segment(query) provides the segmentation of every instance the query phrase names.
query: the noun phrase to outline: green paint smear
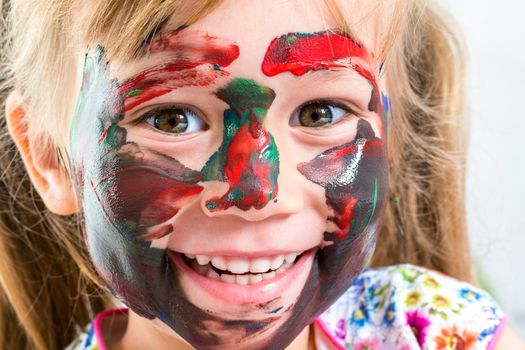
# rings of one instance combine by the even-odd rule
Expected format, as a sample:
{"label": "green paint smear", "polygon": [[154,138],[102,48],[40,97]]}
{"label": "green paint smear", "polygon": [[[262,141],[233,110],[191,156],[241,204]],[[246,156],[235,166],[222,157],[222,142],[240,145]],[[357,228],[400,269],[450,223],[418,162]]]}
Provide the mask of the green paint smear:
{"label": "green paint smear", "polygon": [[[224,133],[223,142],[218,151],[212,155],[201,171],[202,181],[211,181],[213,180],[224,181],[223,169],[224,169],[226,162],[226,154],[230,145],[240,126],[241,122],[234,111],[229,109],[224,112]],[[246,120],[250,112],[246,112],[241,118],[242,120]]]}
{"label": "green paint smear", "polygon": [[[227,103],[233,110],[244,111],[248,109],[261,109],[264,110],[264,115],[266,115],[266,110],[269,108],[276,96],[275,92],[271,89],[267,87],[261,86],[254,81],[255,80],[240,78],[235,78],[225,87],[221,89],[216,93],[217,97]],[[261,110],[258,112],[262,114]]]}
{"label": "green paint smear", "polygon": [[370,216],[370,217],[373,216],[374,213],[376,209],[377,204],[378,192],[378,187],[377,178],[376,176],[375,181],[374,196],[373,203],[372,212]]}
{"label": "green paint smear", "polygon": [[130,97],[142,94],[143,92],[144,91],[140,89],[136,89],[127,93],[127,97]]}

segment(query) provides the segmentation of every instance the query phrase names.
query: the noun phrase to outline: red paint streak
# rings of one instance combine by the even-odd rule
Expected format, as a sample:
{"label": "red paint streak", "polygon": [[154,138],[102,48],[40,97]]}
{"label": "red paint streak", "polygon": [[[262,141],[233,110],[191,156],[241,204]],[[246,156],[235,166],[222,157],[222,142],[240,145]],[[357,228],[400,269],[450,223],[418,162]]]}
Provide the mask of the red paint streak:
{"label": "red paint streak", "polygon": [[[336,67],[349,67],[348,63],[341,62],[341,60],[356,57],[368,63],[372,61],[372,57],[365,47],[352,38],[346,35],[338,33],[319,32],[311,34],[301,33],[290,33],[274,39],[270,44],[263,61],[262,68],[263,72],[268,76],[273,76],[285,72],[290,72],[298,76],[302,75],[312,70],[317,70],[328,69]],[[374,76],[361,67],[360,70],[369,77]]]}
{"label": "red paint streak", "polygon": [[125,105],[125,111],[129,111],[150,100],[161,96],[183,87],[202,87],[210,85],[218,79],[230,75],[225,71],[217,71],[212,68],[197,70],[199,69],[179,70],[178,64],[173,64],[162,68],[149,70],[124,83],[121,87],[124,96],[130,91],[137,89],[144,90],[140,94],[126,98]]}
{"label": "red paint streak", "polygon": [[107,127],[103,132],[99,138],[97,142],[97,144],[100,144],[108,132],[109,131],[109,127]]}
{"label": "red paint streak", "polygon": [[[136,90],[143,90],[142,93],[126,98],[125,110],[128,111],[143,103],[182,87],[191,86],[207,86],[213,83],[220,77],[228,76],[230,74],[219,68],[228,66],[239,57],[239,47],[231,41],[209,35],[204,31],[182,32],[160,33],[149,47],[149,52],[154,53],[160,52],[169,53],[174,53],[170,63],[144,71],[121,84],[119,91],[120,95],[126,97],[129,92]],[[207,69],[197,69],[203,65],[208,65]]]}
{"label": "red paint streak", "polygon": [[[224,176],[228,181],[231,189],[221,198],[215,198],[211,200],[217,204],[217,209],[226,209],[233,205],[243,210],[247,210],[253,206],[255,209],[262,209],[267,203],[270,192],[274,185],[272,181],[274,170],[271,165],[267,162],[262,161],[261,156],[270,145],[271,139],[268,133],[256,119],[253,115],[250,115],[248,123],[242,124],[232,141],[227,151],[224,172]],[[239,192],[243,194],[233,201],[229,200],[229,194],[232,192]],[[278,188],[276,183],[275,188],[271,200],[277,196]]]}

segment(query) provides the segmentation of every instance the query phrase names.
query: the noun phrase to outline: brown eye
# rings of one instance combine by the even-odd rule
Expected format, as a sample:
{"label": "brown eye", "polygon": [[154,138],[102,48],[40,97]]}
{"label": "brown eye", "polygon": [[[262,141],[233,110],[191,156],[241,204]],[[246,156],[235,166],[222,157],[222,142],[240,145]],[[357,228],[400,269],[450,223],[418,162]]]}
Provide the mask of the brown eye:
{"label": "brown eye", "polygon": [[166,133],[179,134],[195,132],[205,130],[205,123],[192,110],[185,108],[165,108],[148,112],[143,118],[144,121],[155,128]]}
{"label": "brown eye", "polygon": [[349,111],[349,109],[328,101],[315,101],[303,105],[294,115],[290,121],[290,125],[314,128],[324,127],[337,122],[345,116]]}
{"label": "brown eye", "polygon": [[330,109],[326,104],[318,103],[312,103],[304,106],[299,112],[299,121],[302,126],[309,127],[319,127],[327,124],[332,122],[332,113]]}

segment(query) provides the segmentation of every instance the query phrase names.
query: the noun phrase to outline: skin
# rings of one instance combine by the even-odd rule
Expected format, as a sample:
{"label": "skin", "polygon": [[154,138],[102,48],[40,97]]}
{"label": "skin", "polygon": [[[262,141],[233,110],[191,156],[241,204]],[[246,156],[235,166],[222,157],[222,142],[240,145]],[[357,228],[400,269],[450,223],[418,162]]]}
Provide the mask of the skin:
{"label": "skin", "polygon": [[[233,345],[239,349],[304,349],[312,347],[310,322],[349,286],[371,256],[386,194],[386,150],[384,140],[388,102],[380,72],[381,62],[375,54],[375,37],[366,35],[374,30],[359,32],[359,39],[339,35],[330,39],[350,44],[347,56],[340,50],[322,51],[315,58],[300,48],[311,39],[321,43],[331,25],[328,15],[320,16],[317,7],[298,7],[291,2],[226,2],[209,15],[179,32],[173,18],[150,45],[151,55],[133,63],[107,62],[103,48],[91,48],[79,70],[79,96],[72,128],[71,159],[75,173],[76,192],[86,220],[86,240],[95,265],[113,292],[131,308],[129,318],[121,319],[106,333],[109,346],[116,349],[172,348],[227,349]],[[171,261],[169,251],[212,255],[216,251],[259,252],[302,251],[311,248],[318,249],[311,267],[281,297],[263,305],[237,305],[214,299],[185,277]],[[207,127],[194,133],[173,137],[136,121],[153,108],[174,104],[189,105],[200,111]],[[291,123],[294,110],[303,103],[321,98],[342,101],[354,111],[327,129],[304,128]],[[33,182],[55,188],[59,173],[41,171],[44,165],[28,166]],[[60,209],[63,213],[76,210],[71,189],[51,198],[43,185],[36,185],[52,207],[58,197],[70,205]],[[280,61],[275,53],[289,40],[298,40],[293,58]],[[241,13],[243,18],[265,18],[271,25],[251,26],[249,21],[237,21]],[[16,96],[8,100],[8,112],[16,105]],[[377,27],[379,18],[372,15],[368,25]],[[23,140],[16,133],[17,127],[9,127],[16,140]],[[288,67],[282,62],[296,62],[300,67]],[[357,19],[362,15],[359,8],[353,10]],[[10,113],[11,126],[18,118]],[[25,157],[27,162],[41,157]],[[270,11],[278,5],[281,11]]]}
{"label": "skin", "polygon": [[[340,296],[366,264],[372,254],[386,194],[386,148],[383,140],[386,110],[378,85],[381,64],[363,43],[343,34],[330,34],[311,18],[300,16],[277,36],[272,28],[257,34],[261,40],[234,32],[234,23],[223,24],[218,10],[188,28],[173,30],[168,26],[152,40],[148,61],[156,63],[138,72],[128,65],[129,76],[119,72],[119,62],[108,62],[103,47],[94,48],[86,55],[81,89],[71,133],[71,155],[76,185],[85,219],[86,240],[95,266],[110,288],[133,312],[200,349],[227,349],[234,345],[240,349],[282,349],[293,341],[315,317]],[[208,295],[178,268],[173,252],[214,255],[233,246],[239,251],[260,251],[250,231],[256,231],[266,251],[292,252],[316,249],[314,260],[280,297],[261,304],[232,304]],[[280,92],[289,93],[292,83],[309,74],[341,76],[347,89],[355,88],[354,96],[333,93],[338,88],[326,82],[323,94],[312,98],[346,99],[345,118],[322,129],[293,125],[284,108],[289,104],[282,101],[276,105]],[[144,124],[143,112],[172,102],[185,103],[184,93],[214,101],[214,109],[207,115],[206,126],[186,135],[169,135]],[[215,152],[184,160],[184,146],[207,151],[216,147]],[[268,232],[275,229],[289,234],[284,241]],[[249,54],[250,50],[266,49],[264,56]],[[281,54],[290,46],[295,49],[286,57]],[[307,32],[290,32],[294,27],[305,28]],[[303,232],[304,222],[315,229]],[[295,197],[292,193],[306,193],[308,197]],[[314,45],[321,49],[317,52],[307,50]],[[184,318],[191,315],[192,323]]]}
{"label": "skin", "polygon": [[[138,71],[128,65],[129,76],[119,72],[119,62],[108,62],[103,47],[94,48],[86,55],[79,99],[71,130],[71,159],[85,220],[86,240],[95,266],[110,288],[135,314],[177,334],[194,347],[204,349],[248,348],[252,349],[285,348],[302,332],[311,320],[335,301],[364,267],[372,254],[386,193],[386,148],[383,138],[386,112],[378,85],[380,63],[365,45],[346,35],[326,32],[325,24],[300,23],[313,19],[300,16],[284,35],[267,29],[258,35],[269,39],[254,41],[251,36],[241,36],[233,32],[233,24],[219,24],[219,10],[189,27],[175,31],[168,26],[152,40],[148,59],[155,64]],[[228,234],[237,251],[280,252],[315,250],[315,256],[294,282],[279,297],[264,303],[232,303],[208,295],[179,269],[174,252],[213,255],[232,248]],[[291,84],[310,74],[341,76],[346,88],[355,87],[354,96],[334,95],[337,87],[326,83],[324,94],[300,102],[318,99],[345,99],[342,119],[323,128],[297,125],[280,109],[289,105],[288,101],[278,103],[279,91],[290,94]],[[215,102],[215,108],[207,114],[206,126],[188,134],[170,135],[145,124],[143,115],[168,103],[185,103],[184,92]],[[216,151],[184,160],[184,144],[195,149]],[[289,233],[284,241],[268,232],[274,230]],[[249,231],[255,231],[265,249],[261,250]],[[250,46],[259,51],[266,49],[263,56],[250,54]],[[289,30],[304,27],[309,31],[300,33]],[[319,52],[308,52],[312,44],[320,48]],[[288,47],[294,48],[287,57],[281,54]],[[304,222],[315,228],[304,233]],[[191,315],[192,322],[187,322],[179,315]],[[294,193],[309,194],[295,197]]]}

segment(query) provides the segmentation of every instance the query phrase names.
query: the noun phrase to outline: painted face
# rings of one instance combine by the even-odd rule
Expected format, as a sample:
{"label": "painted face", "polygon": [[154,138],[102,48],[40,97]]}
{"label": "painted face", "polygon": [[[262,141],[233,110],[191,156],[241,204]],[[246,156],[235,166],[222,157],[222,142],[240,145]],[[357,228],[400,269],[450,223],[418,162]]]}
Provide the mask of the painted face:
{"label": "painted face", "polygon": [[[115,294],[138,315],[166,326],[197,348],[277,349],[284,348],[319,314],[341,295],[367,263],[373,251],[386,195],[386,160],[385,135],[388,100],[380,90],[380,63],[363,42],[337,31],[325,31],[326,24],[316,16],[301,14],[283,4],[283,14],[267,13],[277,25],[252,28],[224,14],[234,13],[235,3],[220,7],[192,26],[172,30],[169,23],[148,45],[149,56],[129,65],[108,61],[102,46],[86,54],[81,91],[71,131],[71,159],[85,219],[86,241],[95,266]],[[248,16],[267,12],[261,2],[252,2],[241,10]]]}

